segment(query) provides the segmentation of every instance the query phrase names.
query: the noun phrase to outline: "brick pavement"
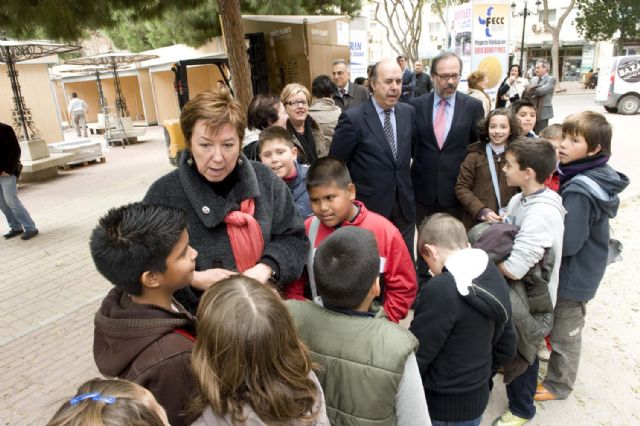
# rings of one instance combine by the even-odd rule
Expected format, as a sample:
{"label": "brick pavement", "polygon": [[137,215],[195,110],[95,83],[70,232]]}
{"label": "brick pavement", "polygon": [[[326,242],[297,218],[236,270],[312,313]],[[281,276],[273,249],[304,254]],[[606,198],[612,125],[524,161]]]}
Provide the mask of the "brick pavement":
{"label": "brick pavement", "polygon": [[[43,182],[20,185],[19,196],[33,217],[41,233],[36,238],[25,242],[18,238],[0,241],[0,387],[2,394],[0,405],[0,424],[43,424],[45,418],[52,413],[47,407],[69,394],[83,381],[98,374],[91,356],[92,334],[92,318],[99,303],[110,286],[95,270],[88,249],[88,238],[99,217],[111,207],[140,199],[154,180],[172,169],[167,160],[161,128],[149,128],[143,142],[125,148],[113,148],[105,154],[107,162],[61,172],[58,178]],[[1,217],[1,230],[7,226]]]}

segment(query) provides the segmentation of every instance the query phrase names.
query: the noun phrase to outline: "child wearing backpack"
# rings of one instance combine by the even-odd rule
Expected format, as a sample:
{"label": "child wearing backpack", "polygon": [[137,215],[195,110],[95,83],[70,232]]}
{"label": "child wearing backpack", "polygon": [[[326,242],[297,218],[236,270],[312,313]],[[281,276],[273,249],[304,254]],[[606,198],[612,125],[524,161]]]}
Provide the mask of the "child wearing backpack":
{"label": "child wearing backpack", "polygon": [[307,187],[314,216],[309,217],[305,222],[306,231],[311,243],[311,248],[307,263],[307,274],[288,287],[286,297],[302,300],[306,297],[315,300],[317,291],[309,273],[313,266],[313,250],[326,238],[341,227],[350,226],[366,229],[374,233],[381,259],[380,270],[382,292],[371,309],[377,310],[382,303],[385,314],[390,321],[397,322],[405,318],[416,296],[417,287],[415,269],[408,250],[400,232],[392,223],[382,216],[368,210],[363,203],[355,199],[356,190],[345,164],[339,160],[331,157],[324,157],[315,161],[311,166],[307,175]]}
{"label": "child wearing backpack", "polygon": [[478,127],[481,140],[469,146],[467,155],[460,168],[455,188],[457,198],[465,209],[463,222],[467,231],[479,222],[502,222],[502,215],[511,197],[517,192],[517,188],[508,186],[501,168],[504,158],[504,151],[507,144],[518,136],[520,132],[520,125],[509,109],[501,108],[490,112],[488,116],[480,121]]}
{"label": "child wearing backpack", "polygon": [[135,203],[112,209],[101,219],[91,235],[90,244],[91,255],[98,271],[115,286],[106,296],[95,316],[93,355],[99,371],[106,376],[130,380],[148,389],[166,410],[171,426],[185,425],[184,409],[185,404],[195,387],[190,365],[195,333],[195,318],[172,297],[176,291],[187,286],[192,281],[197,253],[189,244],[189,236],[186,226],[186,213],[182,210],[169,207]]}
{"label": "child wearing backpack", "polygon": [[628,186],[629,178],[610,167],[612,127],[602,114],[586,111],[568,117],[562,124],[564,139],[560,145],[559,156],[560,193],[564,207],[567,211],[558,292],[558,300],[554,312],[554,322],[550,337],[552,348],[546,377],[536,391],[535,399],[539,401],[566,399],[572,391],[577,375],[581,352],[582,332],[585,322],[586,304],[594,298],[607,266],[609,239],[609,220],[616,216],[620,201],[618,194]]}
{"label": "child wearing backpack", "polygon": [[309,352],[300,339],[286,307],[275,291],[253,279],[242,275],[234,275],[217,283],[205,292],[200,302],[197,313],[198,340],[194,347],[192,365],[199,385],[190,412],[198,419],[191,425],[198,426],[229,425],[242,424],[255,426],[264,425],[303,425],[330,426],[326,414],[323,391],[312,369],[313,364]]}
{"label": "child wearing backpack", "polygon": [[313,271],[322,305],[309,301],[290,300],[286,302],[301,337],[312,353],[313,360],[319,364],[318,376],[326,395],[328,417],[333,425],[373,426],[428,426],[430,422],[415,355],[418,342],[406,328],[386,320],[380,313],[373,313],[370,308],[373,301],[381,292],[379,275],[380,261],[376,239],[371,231],[354,226],[344,226],[325,238],[315,252]]}

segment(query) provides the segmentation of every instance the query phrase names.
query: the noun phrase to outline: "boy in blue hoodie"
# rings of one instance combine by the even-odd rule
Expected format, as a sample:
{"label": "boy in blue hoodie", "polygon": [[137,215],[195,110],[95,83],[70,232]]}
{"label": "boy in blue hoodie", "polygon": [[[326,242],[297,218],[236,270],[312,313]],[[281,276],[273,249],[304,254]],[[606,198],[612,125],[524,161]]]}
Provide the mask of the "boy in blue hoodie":
{"label": "boy in blue hoodie", "polygon": [[607,164],[611,154],[612,127],[603,115],[588,110],[568,117],[563,124],[564,141],[560,144],[559,159],[560,193],[564,207],[567,211],[560,272],[557,304],[554,311],[554,322],[551,334],[552,351],[545,380],[537,389],[535,399],[539,401],[566,399],[572,390],[577,374],[581,350],[581,333],[585,322],[586,304],[594,297],[607,265],[609,236],[609,220],[616,216],[620,201],[618,195],[629,183],[629,178],[616,171]]}

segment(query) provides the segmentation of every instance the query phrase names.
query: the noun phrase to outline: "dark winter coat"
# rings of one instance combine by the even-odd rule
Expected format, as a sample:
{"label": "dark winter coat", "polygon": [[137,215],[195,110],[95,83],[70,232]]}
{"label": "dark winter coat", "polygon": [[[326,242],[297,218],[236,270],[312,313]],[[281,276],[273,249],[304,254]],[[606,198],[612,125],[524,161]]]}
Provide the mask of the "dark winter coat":
{"label": "dark winter coat", "polygon": [[12,127],[4,123],[0,123],[0,173],[5,172],[11,175],[15,175],[17,170],[21,154],[21,150],[15,133]]}
{"label": "dark winter coat", "polygon": [[[196,261],[196,270],[200,271],[212,268],[221,268],[237,271],[224,218],[230,211],[239,210],[240,202],[251,197],[255,200],[255,217],[262,230],[264,245],[263,257],[258,261],[272,266],[279,284],[283,286],[298,278],[302,272],[308,248],[303,221],[295,206],[292,196],[285,183],[263,164],[248,160],[242,154],[236,167],[238,179],[225,199],[217,195],[206,180],[198,173],[195,167],[188,164],[189,152],[185,151],[177,169],[158,179],[149,189],[143,202],[172,206],[184,209],[187,213],[188,228],[191,246],[199,252]],[[190,312],[195,313],[199,299],[189,287],[177,292],[175,296]]]}
{"label": "dark winter coat", "polygon": [[[514,325],[518,336],[517,343],[518,351],[529,364],[533,362],[542,339],[549,334],[553,324],[553,305],[548,286],[555,260],[555,254],[552,248],[546,250],[544,255],[540,262],[530,269],[528,273],[519,280],[508,280],[510,289],[509,293]],[[498,223],[499,224],[482,224],[475,227],[470,231],[469,236],[472,246],[484,250],[496,264],[501,262],[509,255],[519,228],[514,225]]]}
{"label": "dark winter coat", "polygon": [[515,354],[515,336],[512,324],[508,285],[502,275],[484,252],[476,249],[465,249],[451,255],[445,263],[445,269],[426,283],[416,303],[415,314],[410,329],[418,339],[420,345],[416,356],[424,387],[431,418],[442,421],[462,421],[475,419],[483,413],[489,398],[489,382],[492,372],[492,366],[500,365],[512,359]]}

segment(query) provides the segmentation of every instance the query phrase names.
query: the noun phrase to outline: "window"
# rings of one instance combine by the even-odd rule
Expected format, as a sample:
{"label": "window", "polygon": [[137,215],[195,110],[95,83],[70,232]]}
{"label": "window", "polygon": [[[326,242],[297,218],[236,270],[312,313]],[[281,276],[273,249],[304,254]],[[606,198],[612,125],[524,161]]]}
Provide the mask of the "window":
{"label": "window", "polygon": [[[549,9],[548,12],[549,23],[553,23],[556,22],[556,9]],[[538,16],[539,18],[539,23],[543,24],[544,20],[544,11],[541,9]]]}

